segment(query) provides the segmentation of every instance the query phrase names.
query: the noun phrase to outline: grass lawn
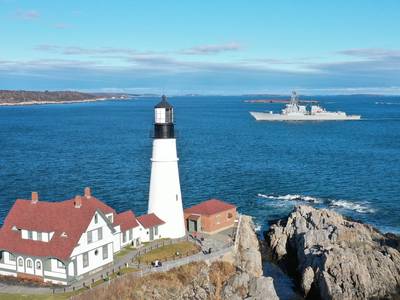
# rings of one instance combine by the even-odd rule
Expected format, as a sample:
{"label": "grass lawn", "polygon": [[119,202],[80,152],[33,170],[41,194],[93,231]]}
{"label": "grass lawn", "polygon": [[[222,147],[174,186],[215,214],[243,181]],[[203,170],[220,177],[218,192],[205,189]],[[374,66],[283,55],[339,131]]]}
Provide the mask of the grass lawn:
{"label": "grass lawn", "polygon": [[127,246],[123,248],[115,255],[114,256],[114,260],[117,259],[119,259],[123,257],[132,251],[133,249],[135,249],[130,246]]}
{"label": "grass lawn", "polygon": [[187,256],[188,253],[192,254],[195,252],[201,251],[200,250],[199,246],[195,245],[196,244],[189,242],[185,241],[181,242],[175,244],[167,245],[161,247],[153,250],[139,257],[138,260],[141,263],[150,263],[156,260],[164,261],[168,259],[174,258],[178,258],[180,257],[175,255],[178,251],[180,254],[180,256]]}
{"label": "grass lawn", "polygon": [[[129,273],[138,271],[138,269],[130,267],[126,267],[128,268],[123,268],[119,271],[121,275],[123,275]],[[109,275],[110,279],[113,279],[117,277],[117,272],[114,272],[116,273]]]}

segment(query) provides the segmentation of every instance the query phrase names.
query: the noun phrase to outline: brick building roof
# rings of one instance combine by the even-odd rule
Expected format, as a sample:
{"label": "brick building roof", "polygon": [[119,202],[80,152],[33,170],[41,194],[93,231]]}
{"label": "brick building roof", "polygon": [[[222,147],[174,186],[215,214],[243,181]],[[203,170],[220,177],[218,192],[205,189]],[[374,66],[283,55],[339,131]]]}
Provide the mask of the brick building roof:
{"label": "brick building roof", "polygon": [[205,201],[191,207],[185,209],[184,212],[186,213],[204,215],[212,215],[218,213],[235,208],[236,210],[236,206],[217,199],[211,199],[206,201]]}

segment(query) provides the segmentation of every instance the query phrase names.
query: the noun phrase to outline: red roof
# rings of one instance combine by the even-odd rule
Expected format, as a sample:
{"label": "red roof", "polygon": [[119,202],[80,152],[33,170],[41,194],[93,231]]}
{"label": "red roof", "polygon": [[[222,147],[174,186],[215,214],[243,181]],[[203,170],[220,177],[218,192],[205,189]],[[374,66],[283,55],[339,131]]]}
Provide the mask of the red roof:
{"label": "red roof", "polygon": [[135,214],[131,211],[133,210],[129,210],[116,215],[113,226],[120,225],[121,229],[121,231],[125,231],[132,228],[139,226],[139,225],[136,219]]}
{"label": "red roof", "polygon": [[233,205],[222,201],[217,199],[211,199],[188,208],[183,211],[186,213],[194,214],[207,215],[212,215],[224,211],[235,208],[236,210],[236,206]]}
{"label": "red roof", "polygon": [[145,228],[147,228],[156,227],[154,226],[165,224],[165,222],[159,218],[153,213],[145,215],[144,215],[137,217],[137,221]]}
{"label": "red roof", "polygon": [[[0,249],[8,251],[12,253],[29,255],[43,257],[55,257],[64,260],[68,259],[79,240],[81,236],[86,230],[96,211],[100,211],[106,214],[111,213],[115,214],[115,210],[94,197],[81,197],[82,203],[81,208],[75,208],[74,199],[67,200],[60,202],[51,202],[39,201],[35,204],[31,203],[31,200],[25,200],[17,199],[6,218],[3,226],[0,230]],[[49,242],[37,241],[22,238],[20,230],[13,230],[14,226],[19,229],[23,229],[42,232],[55,232]],[[61,236],[64,232],[65,236]]]}

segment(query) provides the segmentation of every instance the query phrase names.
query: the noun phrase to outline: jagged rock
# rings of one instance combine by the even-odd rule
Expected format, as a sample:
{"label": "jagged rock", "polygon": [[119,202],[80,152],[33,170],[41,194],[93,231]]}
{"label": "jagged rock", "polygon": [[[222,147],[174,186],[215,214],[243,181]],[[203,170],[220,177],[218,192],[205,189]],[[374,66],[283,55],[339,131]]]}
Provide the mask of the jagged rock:
{"label": "jagged rock", "polygon": [[307,295],[309,292],[313,283],[315,274],[312,267],[310,266],[308,266],[304,271],[302,275],[302,288],[305,294]]}
{"label": "jagged rock", "polygon": [[252,278],[249,283],[249,296],[251,296],[245,299],[254,300],[279,300],[279,299],[276,293],[273,283],[273,279],[270,277],[261,277],[257,278]]}
{"label": "jagged rock", "polygon": [[250,279],[250,275],[248,273],[244,272],[238,272],[227,281],[222,291],[222,299],[231,299],[233,295],[239,296],[242,300],[248,293],[248,288]]}
{"label": "jagged rock", "polygon": [[322,299],[353,299],[386,298],[399,291],[400,281],[400,251],[389,246],[396,243],[386,237],[370,226],[356,222],[348,220],[336,212],[324,209],[319,210],[308,206],[300,206],[295,208],[286,220],[282,220],[272,226],[266,237],[267,242],[274,258],[281,263],[286,263],[289,272],[296,272],[300,281],[298,285],[302,287],[305,296],[309,293]]}
{"label": "jagged rock", "polygon": [[248,273],[256,277],[262,276],[263,272],[261,254],[259,250],[259,242],[254,230],[254,224],[250,216],[243,215],[241,219],[241,224],[239,232],[238,250],[237,261],[237,265]]}

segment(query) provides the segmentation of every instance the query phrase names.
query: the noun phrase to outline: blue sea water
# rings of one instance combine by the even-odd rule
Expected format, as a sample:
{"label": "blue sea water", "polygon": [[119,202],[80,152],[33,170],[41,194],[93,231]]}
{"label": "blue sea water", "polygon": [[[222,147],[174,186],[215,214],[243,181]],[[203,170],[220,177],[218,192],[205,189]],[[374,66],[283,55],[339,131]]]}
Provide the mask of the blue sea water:
{"label": "blue sea water", "polygon": [[[261,228],[267,228],[268,221],[284,216],[297,204],[306,203],[320,207],[329,207],[354,218],[370,223],[384,231],[400,232],[400,97],[356,96],[332,96],[316,97],[328,110],[342,110],[352,114],[361,114],[364,120],[348,122],[303,122],[279,123],[257,122],[248,114],[249,110],[280,110],[281,104],[250,104],[243,101],[252,97],[173,97],[169,100],[175,107],[176,126],[179,132],[178,147],[182,191],[185,207],[214,196],[236,204],[241,212],[252,215]],[[139,98],[126,101],[110,101],[91,103],[29,106],[19,107],[0,107],[0,224],[17,198],[29,198],[31,191],[38,191],[42,200],[59,201],[81,194],[85,186],[91,186],[94,195],[120,211],[132,208],[137,214],[145,213],[147,206],[152,141],[150,137],[153,115],[153,106],[160,100],[156,98]]]}

